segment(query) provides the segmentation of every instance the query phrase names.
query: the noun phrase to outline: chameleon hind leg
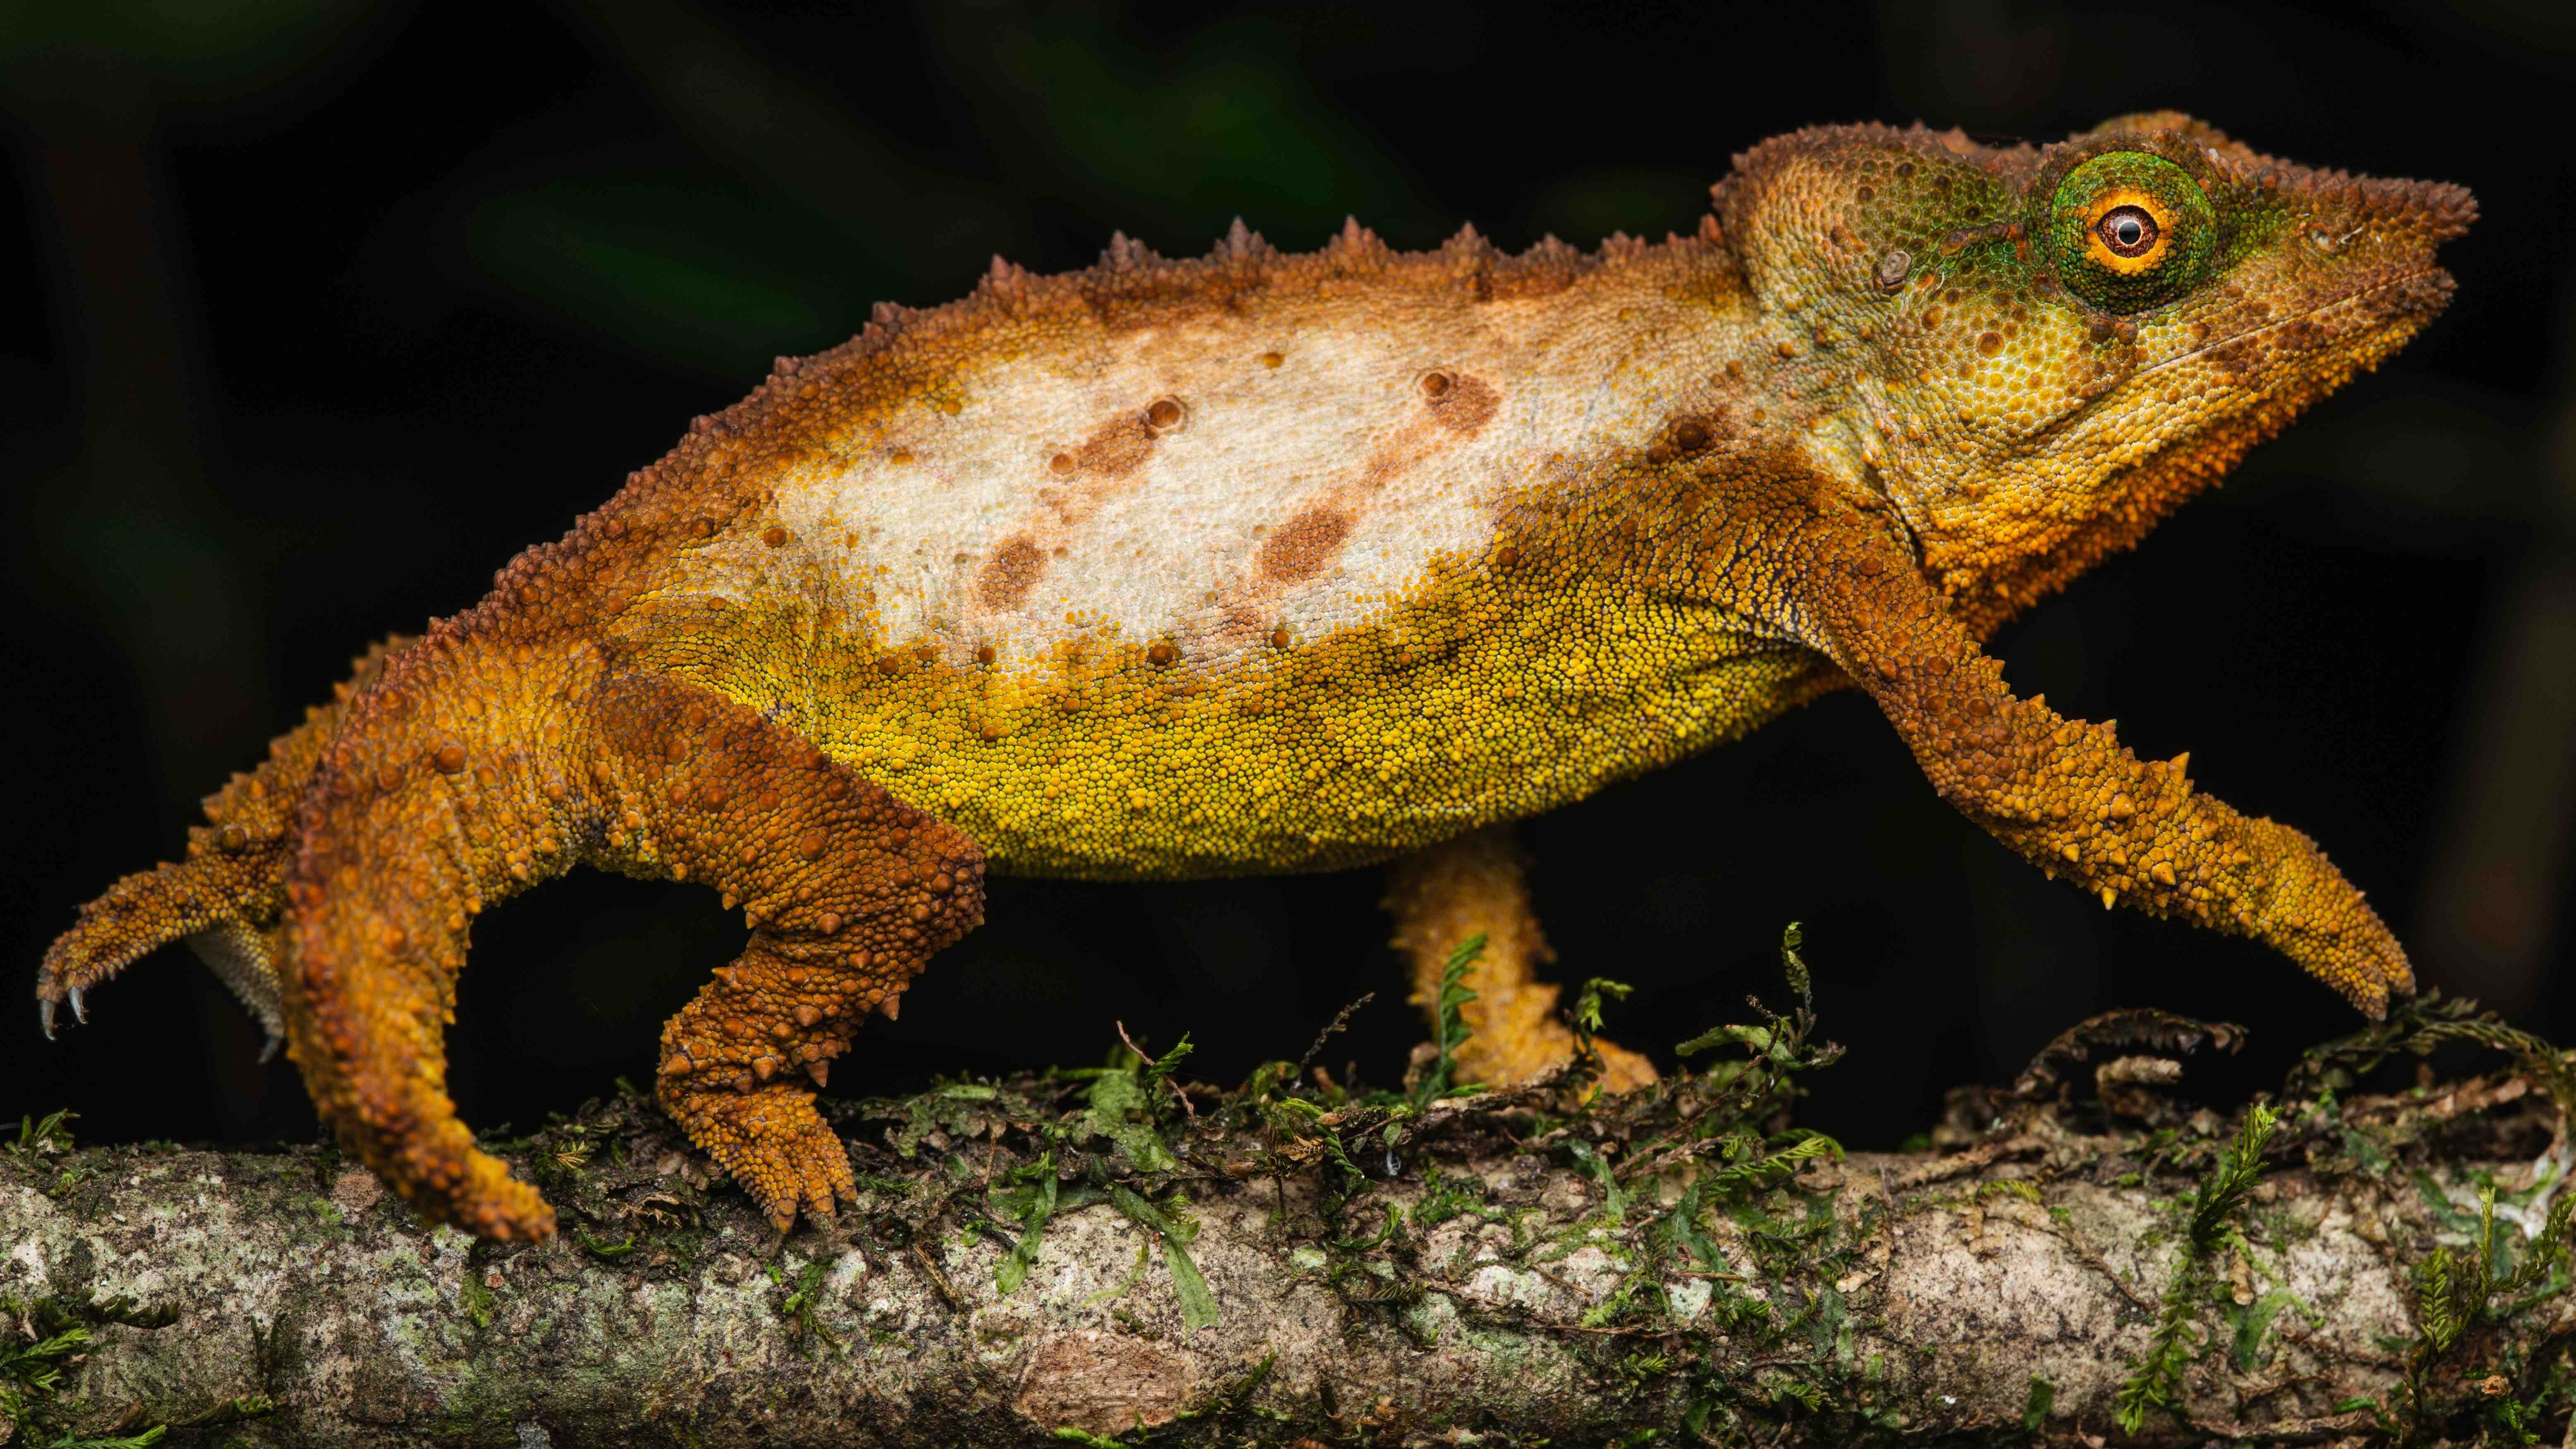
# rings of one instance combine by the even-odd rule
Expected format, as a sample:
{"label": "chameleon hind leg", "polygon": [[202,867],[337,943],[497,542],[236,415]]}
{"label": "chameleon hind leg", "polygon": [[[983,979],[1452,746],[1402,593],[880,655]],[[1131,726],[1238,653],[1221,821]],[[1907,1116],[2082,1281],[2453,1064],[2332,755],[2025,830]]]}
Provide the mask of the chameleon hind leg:
{"label": "chameleon hind leg", "polygon": [[267,758],[202,801],[207,823],[190,828],[185,860],[125,877],[81,910],[77,924],[54,943],[40,967],[37,993],[44,1030],[53,1035],[58,1001],[70,1004],[77,1020],[87,1021],[87,991],[149,951],[182,939],[260,1023],[267,1037],[260,1061],[273,1058],[283,1041],[282,995],[276,965],[297,802],[349,699],[379,674],[388,658],[412,641],[396,635],[352,661],[352,677],[336,686],[332,702],[310,707],[302,724],[272,741]]}
{"label": "chameleon hind leg", "polygon": [[[1391,867],[1385,905],[1395,919],[1392,944],[1406,957],[1415,1005],[1434,1013],[1444,964],[1459,942],[1481,931],[1487,944],[1463,983],[1478,995],[1462,1009],[1471,1035],[1457,1055],[1463,1078],[1507,1086],[1570,1060],[1576,1042],[1556,1010],[1562,987],[1538,979],[1536,968],[1555,959],[1529,901],[1524,859],[1509,825],[1495,825],[1400,857]],[[1595,1047],[1604,1059],[1603,1086],[1620,1092],[1656,1081],[1656,1071],[1644,1056],[1596,1038]]]}
{"label": "chameleon hind leg", "polygon": [[508,616],[485,612],[443,622],[351,702],[303,797],[280,959],[289,1049],[321,1114],[348,1147],[426,1215],[495,1239],[543,1239],[557,1227],[551,1206],[472,1139],[447,1092],[443,1039],[477,915],[581,862],[661,880],[705,882],[745,909],[754,931],[744,952],[664,1033],[658,1096],[679,1123],[784,1227],[801,1211],[826,1213],[852,1189],[846,1152],[814,1109],[810,1087],[868,1009],[884,1011],[924,960],[980,919],[980,856],[963,835],[903,805],[760,713],[703,690],[658,677],[617,674],[587,642],[517,632]]}
{"label": "chameleon hind leg", "polygon": [[845,1148],[812,1104],[832,1059],[847,1048],[868,1012],[895,1017],[900,994],[931,956],[981,920],[981,852],[962,832],[903,803],[791,732],[728,699],[667,681],[648,678],[609,686],[596,714],[603,747],[592,778],[619,796],[603,862],[638,872],[703,881],[743,908],[753,933],[743,952],[665,1026],[657,1093],[671,1116],[743,1186],[782,1231],[802,1212],[822,1218],[856,1195]]}

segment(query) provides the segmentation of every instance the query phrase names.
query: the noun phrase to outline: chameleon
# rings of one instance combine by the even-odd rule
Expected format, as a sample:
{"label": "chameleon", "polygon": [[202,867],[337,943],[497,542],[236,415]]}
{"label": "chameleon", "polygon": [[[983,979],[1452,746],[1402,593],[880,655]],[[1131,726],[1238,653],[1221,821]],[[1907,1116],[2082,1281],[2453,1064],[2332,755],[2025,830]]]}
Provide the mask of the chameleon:
{"label": "chameleon", "polygon": [[[746,945],[661,1032],[657,1099],[783,1232],[856,1199],[848,1155],[813,1103],[869,1013],[895,1017],[906,983],[981,918],[986,871],[1147,880],[1391,863],[1395,937],[1423,1001],[1460,937],[1486,931],[1467,1073],[1512,1080],[1569,1050],[1509,823],[1737,737],[1830,690],[1866,690],[1940,796],[2037,866],[2103,901],[2262,941],[2372,1015],[2414,982],[2394,935],[2308,836],[2195,789],[2185,757],[2142,761],[2114,733],[2013,693],[1983,643],[2004,621],[2142,535],[2298,414],[2421,331],[2454,290],[2434,253],[2476,219],[2464,188],[2319,170],[2269,157],[2186,115],[2128,115],[2048,145],[1987,145],[1918,125],[1807,128],[1739,154],[1693,234],[1501,252],[1470,227],[1432,251],[1399,253],[1353,220],[1315,252],[1285,255],[1238,222],[1203,258],[1170,260],[1119,234],[1090,269],[1041,277],[998,258],[969,298],[925,310],[880,303],[860,337],[775,371],[551,542],[519,554],[474,607],[370,652],[329,702],[209,801],[183,861],[119,880],[47,951],[36,983],[43,1023],[150,948],[185,938],[284,1042],[325,1122],[423,1215],[493,1239],[542,1239],[556,1223],[540,1194],[476,1145],[445,1091],[442,1036],[479,914],[578,865],[713,887],[750,927]],[[1606,1048],[1613,1086],[1652,1078],[1644,1058]]]}

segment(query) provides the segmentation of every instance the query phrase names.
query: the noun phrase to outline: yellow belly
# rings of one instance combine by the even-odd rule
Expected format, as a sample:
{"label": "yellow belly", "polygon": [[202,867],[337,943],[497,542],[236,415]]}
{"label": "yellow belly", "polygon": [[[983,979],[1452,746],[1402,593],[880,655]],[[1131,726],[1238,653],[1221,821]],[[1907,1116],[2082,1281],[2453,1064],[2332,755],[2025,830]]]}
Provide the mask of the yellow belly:
{"label": "yellow belly", "polygon": [[1607,587],[1514,589],[1472,569],[1448,569],[1370,622],[1312,640],[1268,636],[1249,662],[1210,673],[1155,642],[1099,634],[1064,647],[1040,671],[953,667],[931,639],[885,648],[862,633],[832,630],[801,610],[722,607],[663,621],[654,664],[762,709],[901,796],[969,831],[1003,873],[1110,878],[1173,878],[1330,868],[1377,859],[1494,821],[1538,813],[1746,731],[1839,678],[1816,655],[1755,636],[1720,611],[1644,605]]}

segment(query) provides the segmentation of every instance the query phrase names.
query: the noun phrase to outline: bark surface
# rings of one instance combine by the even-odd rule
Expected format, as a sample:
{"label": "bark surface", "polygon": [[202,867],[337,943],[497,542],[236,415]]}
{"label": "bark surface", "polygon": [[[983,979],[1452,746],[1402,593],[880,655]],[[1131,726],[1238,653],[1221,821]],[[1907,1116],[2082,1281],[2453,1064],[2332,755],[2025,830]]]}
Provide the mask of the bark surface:
{"label": "bark surface", "polygon": [[[832,1109],[862,1187],[858,1208],[782,1240],[646,1100],[621,1095],[527,1139],[485,1144],[547,1191],[565,1230],[543,1246],[492,1245],[424,1224],[356,1163],[325,1147],[221,1153],[149,1145],[75,1150],[32,1128],[0,1160],[1,1442],[43,1444],[170,1425],[167,1443],[251,1445],[1539,1444],[1654,1443],[2421,1441],[2560,1442],[2576,1382],[2576,1303],[2566,1289],[2567,1058],[2437,1001],[2313,1055],[2268,1105],[2270,1135],[2167,1098],[2179,1056],[2230,1031],[2136,1013],[2070,1031],[2013,1089],[1962,1089],[1927,1153],[1849,1155],[1783,1126],[1797,1071],[1831,1061],[1803,1013],[1718,1032],[1717,1063],[1642,1092],[1579,1105],[1578,1080],[1462,1099],[1353,1094],[1281,1063],[1233,1092],[1179,1088],[1132,1054],[1093,1072],[967,1084]],[[2389,1064],[2463,1038],[2516,1054],[2503,1071],[2373,1093]]]}

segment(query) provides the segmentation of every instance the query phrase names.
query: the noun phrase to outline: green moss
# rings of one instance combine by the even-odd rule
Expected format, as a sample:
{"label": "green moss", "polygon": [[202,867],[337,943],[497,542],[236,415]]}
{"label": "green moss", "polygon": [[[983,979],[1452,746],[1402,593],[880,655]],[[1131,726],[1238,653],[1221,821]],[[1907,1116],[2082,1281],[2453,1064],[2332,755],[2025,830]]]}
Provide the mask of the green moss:
{"label": "green moss", "polygon": [[0,1424],[15,1429],[21,1442],[44,1449],[138,1449],[161,1442],[167,1428],[156,1425],[132,1436],[95,1438],[76,1435],[61,1416],[71,1405],[63,1375],[93,1345],[92,1327],[110,1322],[146,1327],[165,1327],[176,1315],[136,1313],[126,1299],[116,1299],[104,1304],[80,1304],[54,1296],[27,1302],[0,1298]]}
{"label": "green moss", "polygon": [[22,1117],[14,1141],[0,1142],[0,1153],[22,1160],[66,1154],[75,1146],[67,1123],[80,1115],[67,1109],[60,1109],[41,1118]]}
{"label": "green moss", "polygon": [[1488,940],[1481,931],[1460,941],[1442,966],[1435,1001],[1435,1063],[1413,1087],[1412,1104],[1419,1111],[1453,1092],[1456,1052],[1467,1043],[1471,1035],[1463,1015],[1463,1006],[1478,999],[1477,994],[1463,985],[1464,977],[1483,953]]}
{"label": "green moss", "polygon": [[478,1330],[490,1328],[495,1315],[496,1297],[470,1263],[459,1290],[459,1306],[466,1319]]}
{"label": "green moss", "polygon": [[779,1315],[787,1324],[790,1340],[803,1352],[811,1352],[818,1345],[840,1351],[843,1347],[839,1338],[817,1320],[816,1315],[828,1266],[823,1260],[817,1259],[798,1272],[792,1284],[780,1266],[772,1263],[766,1270],[769,1280],[783,1291],[776,1307]]}
{"label": "green moss", "polygon": [[2259,1104],[2250,1109],[2233,1147],[2213,1168],[2192,1201],[2180,1256],[2147,1352],[2125,1380],[2116,1400],[2114,1418],[2125,1433],[2137,1434],[2148,1413],[2177,1403],[2183,1366],[2198,1347],[2193,1322],[2209,1257],[2233,1231],[2231,1220],[2262,1174],[2262,1154],[2278,1125],[2276,1114]]}
{"label": "green moss", "polygon": [[[1866,1444],[1906,1426],[1885,1359],[1910,1394],[1924,1371],[1908,1355],[1859,1353],[1877,1289],[1840,1290],[1897,1206],[1832,1184],[1839,1145],[1789,1124],[1808,1073],[1831,1064],[1791,935],[1781,956],[1797,1005],[1698,1035],[1685,1070],[1651,1090],[1612,1098],[1582,1092],[1579,1072],[1544,1087],[1465,1098],[1306,1077],[1286,1062],[1264,1065],[1235,1093],[1183,1092],[1178,1045],[1155,1057],[1121,1042],[1103,1063],[1028,1080],[949,1082],[911,1100],[829,1104],[867,1189],[854,1232],[900,1259],[988,1241],[1001,1247],[996,1289],[1018,1291],[1068,1211],[1109,1205],[1143,1228],[1131,1271],[1078,1307],[1146,1337],[1192,1331],[1229,1307],[1198,1276],[1189,1198],[1213,1180],[1277,1173],[1242,1200],[1265,1209],[1283,1273],[1331,1288],[1354,1343],[1464,1352],[1531,1382],[1583,1384],[1601,1423],[1666,1413],[1662,1442],[1770,1442],[1786,1432]],[[2246,1201],[2266,1145],[2186,1127],[2096,1138],[2080,1116],[2066,1143],[2102,1142],[2126,1187],[2171,1191],[2177,1173],[2195,1178],[2146,1238],[2182,1255],[2191,1285],[2165,1350],[2169,1374],[2141,1390],[2141,1421],[2199,1353],[2202,1372],[2276,1372],[2285,1314],[2316,1315],[2276,1288],[2241,1306],[2225,1300],[2215,1270],[2234,1249],[2251,1260],[2315,1228]],[[2475,1359],[2483,1329],[2566,1288],[2564,1264],[2530,1265],[2511,1217],[2537,1208],[2533,1191],[2497,1188],[2487,1209],[2436,1182],[2442,1223],[2469,1242],[2423,1273],[2423,1295],[2458,1321],[2441,1340],[2420,1419],[2403,1393],[2391,1396],[2388,1424],[2440,1422],[2450,1437],[2506,1442],[2565,1411],[2557,1367]],[[529,1138],[530,1159],[588,1150],[585,1161],[551,1166],[574,1191],[566,1238],[627,1274],[648,1274],[698,1195],[668,1185],[670,1224],[643,1215],[646,1176],[623,1163],[623,1105],[616,1102]],[[1345,1438],[1349,1418],[1300,1420],[1253,1406],[1260,1378],[1213,1393],[1181,1423],[1096,1441],[1171,1446]],[[772,1270],[775,1311],[800,1351],[830,1344],[829,1265],[788,1257]],[[2354,1131],[2328,1093],[2284,1100],[2272,1151],[2331,1163]],[[1944,1191],[1962,1206],[2018,1199],[2051,1211],[2050,1172],[2100,1179],[2104,1164],[2054,1156],[2029,1180],[1965,1181]],[[1538,1207],[1466,1165],[1539,1158],[1582,1178],[1570,1222],[1561,1180]],[[2057,1390],[2035,1379],[2021,1417],[1969,1431],[1991,1444],[2045,1433]],[[918,1351],[903,1326],[872,1316],[849,1336],[877,1355]],[[2417,1162],[2426,1148],[2403,1120],[2363,1140]],[[495,1317],[478,1267],[467,1275],[459,1305],[479,1328]],[[2465,1399],[2459,1386],[2469,1369],[2506,1374],[2510,1390]],[[1995,1116],[2070,1110],[1998,1099]],[[1612,1442],[1580,1427],[1555,1429],[1558,1443]],[[1524,1441],[1462,1418],[1488,1444]],[[1563,1307],[1573,1277],[1585,1278],[1580,1311]]]}

